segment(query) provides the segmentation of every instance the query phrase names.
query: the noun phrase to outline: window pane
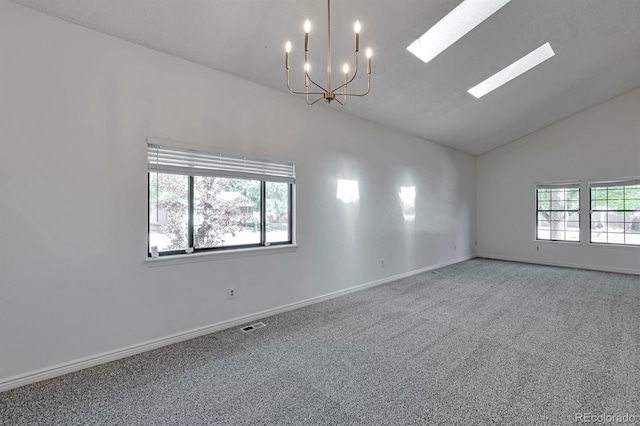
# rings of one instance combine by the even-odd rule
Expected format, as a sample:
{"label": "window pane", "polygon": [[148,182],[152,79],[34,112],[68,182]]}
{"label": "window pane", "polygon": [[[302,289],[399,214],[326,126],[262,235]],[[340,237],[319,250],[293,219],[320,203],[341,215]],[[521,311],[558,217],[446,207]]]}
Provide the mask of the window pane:
{"label": "window pane", "polygon": [[564,189],[553,189],[551,192],[551,210],[565,210],[566,206],[567,195],[567,191]]}
{"label": "window pane", "polygon": [[544,226],[548,228],[549,228],[549,220],[550,214],[546,212],[538,212],[538,226]]}
{"label": "window pane", "polygon": [[606,199],[602,200],[603,199],[593,199],[592,202],[592,209],[602,210],[606,210],[607,208],[607,203]]}
{"label": "window pane", "polygon": [[607,204],[607,210],[613,211],[622,210],[624,209],[624,200],[622,199],[608,199]]}
{"label": "window pane", "polygon": [[538,189],[538,200],[541,201],[548,201],[550,198],[551,189]]}
{"label": "window pane", "polygon": [[563,211],[552,211],[550,214],[551,221],[563,221],[566,217],[567,215],[568,214]]}
{"label": "window pane", "polygon": [[629,186],[625,188],[625,197],[628,199],[640,199],[640,185],[635,185],[633,186]]}
{"label": "window pane", "polygon": [[539,226],[537,229],[537,239],[542,240],[549,240],[550,238],[550,230],[548,226]]}
{"label": "window pane", "polygon": [[629,213],[624,213],[623,218],[624,216],[624,222],[628,224],[630,224],[637,221],[640,221],[640,212],[627,212]]}
{"label": "window pane", "polygon": [[194,176],[194,244],[195,248],[219,247],[260,244],[260,181],[215,177]]}
{"label": "window pane", "polygon": [[626,220],[628,229],[628,232],[635,233],[640,233],[640,212],[635,212],[633,213],[628,213],[627,216]]}
{"label": "window pane", "polygon": [[625,236],[625,244],[634,245],[640,245],[640,233],[627,233]]}
{"label": "window pane", "polygon": [[625,201],[625,210],[640,210],[640,199],[633,199],[627,198]]}
{"label": "window pane", "polygon": [[[591,241],[601,243],[635,245],[640,245],[640,185],[622,186],[618,185],[591,189],[592,199],[592,208],[604,211],[591,211]],[[603,198],[594,199],[596,195]]]}
{"label": "window pane", "polygon": [[596,198],[600,200],[606,200],[608,197],[608,192],[607,188],[596,188],[595,190],[594,188],[595,195],[596,193],[595,198]]}
{"label": "window pane", "polygon": [[622,233],[617,233],[609,232],[607,235],[607,242],[611,244],[624,244],[625,240],[625,235]]}
{"label": "window pane", "polygon": [[608,222],[608,232],[624,232],[624,222],[610,222],[612,221]]}
{"label": "window pane", "polygon": [[265,182],[266,190],[266,241],[270,243],[283,242],[291,241],[289,226],[290,203],[289,196],[289,184],[285,183]]}
{"label": "window pane", "polygon": [[559,187],[551,189],[538,189],[537,192],[537,224],[536,233],[537,239],[567,241],[580,241],[580,218],[579,214],[580,206],[580,195],[579,188],[563,188]]}
{"label": "window pane", "polygon": [[188,248],[188,198],[188,176],[159,173],[149,173],[149,246],[157,246],[159,252],[175,250],[183,250]]}
{"label": "window pane", "polygon": [[548,201],[539,201],[538,204],[538,210],[550,210],[550,202]]}
{"label": "window pane", "polygon": [[574,230],[566,231],[566,240],[569,241],[579,241],[580,239],[579,231]]}
{"label": "window pane", "polygon": [[550,214],[546,212],[538,212],[537,216],[537,220],[536,239],[542,239],[546,240],[550,239],[550,224],[549,222]]}
{"label": "window pane", "polygon": [[549,210],[550,208],[550,190],[546,190],[538,189],[537,191],[537,195],[538,209],[543,210]]}
{"label": "window pane", "polygon": [[623,199],[624,197],[624,187],[620,186],[616,186],[618,187],[609,187],[608,190],[608,198],[611,199]]}

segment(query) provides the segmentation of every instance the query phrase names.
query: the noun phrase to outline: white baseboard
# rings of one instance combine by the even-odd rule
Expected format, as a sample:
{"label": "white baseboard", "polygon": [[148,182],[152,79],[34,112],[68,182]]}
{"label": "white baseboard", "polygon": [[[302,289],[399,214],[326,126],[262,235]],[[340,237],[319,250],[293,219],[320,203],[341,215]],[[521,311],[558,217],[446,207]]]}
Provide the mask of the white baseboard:
{"label": "white baseboard", "polygon": [[0,380],[0,392],[52,378],[152,350],[226,329],[238,326],[281,313],[289,311],[359,291],[446,266],[468,260],[477,256],[470,255],[382,279],[363,284],[353,287],[271,309],[206,326],[119,349],[72,361]]}
{"label": "white baseboard", "polygon": [[510,261],[543,265],[565,267],[598,271],[621,273],[636,275],[640,275],[640,271],[636,270],[621,268],[609,267],[605,267],[594,265],[577,264],[565,262],[542,261],[505,256],[478,253],[476,257],[490,259]]}

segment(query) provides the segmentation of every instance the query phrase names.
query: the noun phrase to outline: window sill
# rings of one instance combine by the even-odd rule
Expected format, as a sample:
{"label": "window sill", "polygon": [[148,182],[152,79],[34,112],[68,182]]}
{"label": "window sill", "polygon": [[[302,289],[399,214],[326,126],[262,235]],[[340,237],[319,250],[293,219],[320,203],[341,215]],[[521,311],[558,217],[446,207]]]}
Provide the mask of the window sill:
{"label": "window sill", "polygon": [[145,259],[146,267],[159,267],[180,264],[199,262],[204,262],[228,259],[245,257],[266,255],[290,252],[295,252],[298,246],[297,244],[282,245],[266,247],[260,247],[219,251],[202,252],[189,254],[182,254]]}
{"label": "window sill", "polygon": [[588,243],[589,247],[609,248],[628,249],[633,249],[637,250],[640,249],[640,245],[624,245],[620,244],[600,243]]}
{"label": "window sill", "polygon": [[537,243],[543,243],[560,244],[564,244],[578,246],[582,245],[582,242],[578,241],[574,241],[556,240],[541,240],[535,239],[537,240],[533,240]]}

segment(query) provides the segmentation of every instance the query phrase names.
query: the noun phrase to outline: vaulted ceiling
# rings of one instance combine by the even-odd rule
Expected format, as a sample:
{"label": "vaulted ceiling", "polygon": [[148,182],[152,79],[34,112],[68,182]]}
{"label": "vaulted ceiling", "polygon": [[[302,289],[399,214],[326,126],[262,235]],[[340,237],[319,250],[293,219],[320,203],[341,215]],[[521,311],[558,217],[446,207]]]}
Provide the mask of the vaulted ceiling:
{"label": "vaulted ceiling", "polygon": [[[406,47],[459,4],[462,0],[332,0],[333,73],[341,78],[341,64],[353,60],[353,22],[358,18],[362,22],[361,45],[374,50],[371,94],[363,98],[351,98],[346,106],[317,104],[311,108],[329,107],[475,155],[486,152],[613,97],[640,86],[640,0],[513,0],[432,61],[426,64],[407,51]],[[284,43],[291,39],[292,86],[303,85],[302,70],[303,21],[311,19],[311,75],[320,82],[326,82],[326,34],[327,2],[322,0],[11,0],[16,3],[110,35],[216,69],[285,92]],[[467,90],[546,42],[550,42],[557,55],[479,100],[471,96]]]}

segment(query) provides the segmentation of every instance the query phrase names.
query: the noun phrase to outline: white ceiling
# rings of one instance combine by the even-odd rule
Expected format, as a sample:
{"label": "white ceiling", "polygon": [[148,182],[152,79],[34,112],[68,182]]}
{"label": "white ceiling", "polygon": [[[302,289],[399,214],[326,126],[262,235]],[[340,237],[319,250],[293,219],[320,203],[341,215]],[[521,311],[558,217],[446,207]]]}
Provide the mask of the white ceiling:
{"label": "white ceiling", "polygon": [[[332,5],[333,74],[340,76],[342,64],[352,58],[354,20],[362,21],[361,46],[374,48],[371,94],[363,98],[351,98],[346,108],[333,103],[330,107],[475,155],[481,154],[606,100],[640,86],[640,0],[514,0],[427,65],[405,50],[408,45],[459,4],[461,0],[333,0]],[[326,82],[326,0],[11,0],[17,3],[95,30],[222,71],[286,92],[283,44],[290,39],[294,46],[291,61],[293,86],[302,85],[303,20],[307,18],[312,21],[311,46],[312,77],[320,83]],[[499,89],[476,100],[467,90],[539,46],[550,41],[556,56]]]}

